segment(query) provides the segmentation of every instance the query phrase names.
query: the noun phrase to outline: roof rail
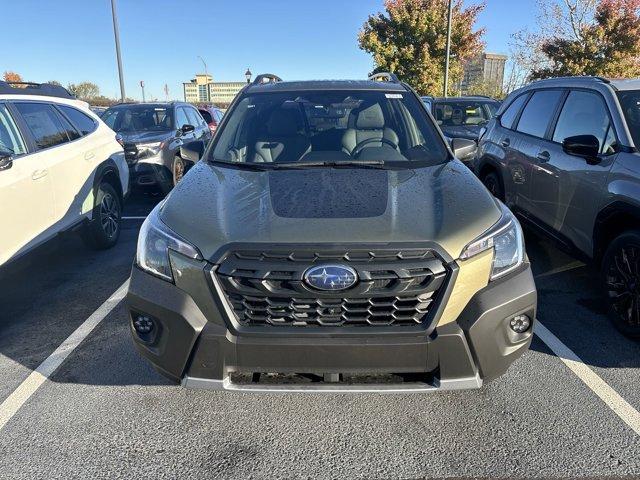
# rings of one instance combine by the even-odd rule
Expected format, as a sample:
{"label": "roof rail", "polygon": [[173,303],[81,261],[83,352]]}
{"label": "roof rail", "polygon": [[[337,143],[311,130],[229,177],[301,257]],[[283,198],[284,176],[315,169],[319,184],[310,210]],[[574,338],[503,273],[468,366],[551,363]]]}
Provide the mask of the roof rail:
{"label": "roof rail", "polygon": [[276,75],[275,74],[265,73],[266,74],[262,74],[258,75],[252,83],[252,85],[260,85],[266,83],[273,83],[282,82],[282,79]]}
{"label": "roof rail", "polygon": [[45,83],[23,82],[10,82],[0,81],[0,94],[29,95],[49,96],[70,99],[74,99],[77,98],[65,88],[59,85]]}
{"label": "roof rail", "polygon": [[368,80],[374,81],[387,82],[396,83],[400,83],[399,79],[398,78],[394,73],[386,72],[378,72],[368,77]]}

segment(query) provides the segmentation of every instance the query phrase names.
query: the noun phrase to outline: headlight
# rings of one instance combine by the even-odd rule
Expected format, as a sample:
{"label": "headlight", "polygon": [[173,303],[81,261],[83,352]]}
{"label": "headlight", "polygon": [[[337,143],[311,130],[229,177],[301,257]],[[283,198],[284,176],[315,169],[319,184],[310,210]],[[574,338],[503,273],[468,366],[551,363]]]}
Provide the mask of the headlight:
{"label": "headlight", "polygon": [[173,250],[190,258],[197,259],[202,258],[198,250],[183,239],[177,234],[168,228],[160,219],[159,214],[162,204],[160,204],[153,210],[145,220],[140,231],[137,244],[136,262],[139,267],[146,271],[167,281],[173,281],[173,277],[169,259],[169,249]]}
{"label": "headlight", "polygon": [[502,215],[498,222],[480,237],[466,246],[460,257],[461,260],[465,260],[481,253],[489,249],[493,249],[494,255],[490,280],[494,280],[518,268],[524,261],[524,241],[521,226],[515,217],[506,206],[500,203]]}
{"label": "headlight", "polygon": [[164,146],[164,142],[155,142],[153,143],[137,144],[136,147],[138,151],[138,158],[144,158],[154,156],[160,152]]}

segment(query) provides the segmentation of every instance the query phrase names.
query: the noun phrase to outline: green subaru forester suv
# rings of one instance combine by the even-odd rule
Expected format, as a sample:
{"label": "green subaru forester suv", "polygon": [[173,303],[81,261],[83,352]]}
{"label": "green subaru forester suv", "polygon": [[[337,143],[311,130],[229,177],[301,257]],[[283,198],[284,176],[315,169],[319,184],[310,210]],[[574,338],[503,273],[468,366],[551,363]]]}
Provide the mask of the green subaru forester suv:
{"label": "green subaru forester suv", "polygon": [[530,345],[536,310],[536,292],[519,222],[456,157],[476,144],[460,138],[447,142],[415,91],[391,74],[378,74],[365,81],[324,81],[284,82],[272,74],[261,75],[238,94],[209,145],[195,141],[182,147],[181,157],[197,162],[164,201],[155,208],[142,225],[128,293],[131,332],[139,351],[163,374],[187,387],[249,391],[354,392],[421,392],[433,390],[477,388],[502,374]]}

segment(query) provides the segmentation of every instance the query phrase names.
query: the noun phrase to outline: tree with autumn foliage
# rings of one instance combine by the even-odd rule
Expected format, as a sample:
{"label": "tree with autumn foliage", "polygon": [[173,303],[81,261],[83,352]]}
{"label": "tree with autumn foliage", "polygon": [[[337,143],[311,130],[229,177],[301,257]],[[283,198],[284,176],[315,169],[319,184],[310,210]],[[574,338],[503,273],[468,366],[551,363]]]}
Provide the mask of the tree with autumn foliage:
{"label": "tree with autumn foliage", "polygon": [[[448,0],[385,0],[385,11],[369,16],[358,35],[359,47],[373,56],[374,72],[387,71],[395,73],[399,78],[412,86],[422,95],[438,95],[442,93],[444,74],[446,49]],[[451,93],[455,91],[463,76],[463,64],[481,53],[484,47],[483,39],[484,29],[475,29],[478,14],[484,9],[484,3],[469,6],[465,8],[463,0],[454,0],[451,37],[450,79],[449,86]]]}
{"label": "tree with autumn foliage", "polygon": [[527,74],[529,80],[561,76],[587,75],[613,77],[640,77],[640,0],[538,0],[539,13],[537,31],[533,32],[522,31],[515,34],[515,57]]}
{"label": "tree with autumn foliage", "polygon": [[19,74],[12,71],[5,71],[3,75],[3,80],[10,83],[21,82],[23,81],[22,77]]}

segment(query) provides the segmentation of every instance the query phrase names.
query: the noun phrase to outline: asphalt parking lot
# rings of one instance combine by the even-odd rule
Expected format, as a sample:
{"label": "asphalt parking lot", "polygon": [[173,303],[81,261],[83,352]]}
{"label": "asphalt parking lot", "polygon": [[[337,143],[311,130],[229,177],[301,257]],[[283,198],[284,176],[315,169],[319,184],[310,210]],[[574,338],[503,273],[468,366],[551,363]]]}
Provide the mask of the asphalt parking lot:
{"label": "asphalt parking lot", "polygon": [[[30,255],[0,281],[0,478],[249,478],[306,477],[319,478],[464,477],[539,477],[640,476],[640,343],[627,340],[610,326],[592,269],[529,233],[527,247],[539,291],[539,319],[544,328],[529,350],[503,377],[479,390],[421,395],[327,395],[251,394],[185,390],[169,383],[137,355],[130,337],[123,302],[100,307],[128,279],[141,219],[160,198],[138,193],[129,200],[121,240],[113,250],[97,252],[86,249],[77,237],[68,236]],[[74,350],[57,349],[88,318],[97,319],[95,327]],[[55,351],[69,355],[49,378],[35,378],[32,372]],[[559,358],[551,349],[568,348],[572,354]]]}

